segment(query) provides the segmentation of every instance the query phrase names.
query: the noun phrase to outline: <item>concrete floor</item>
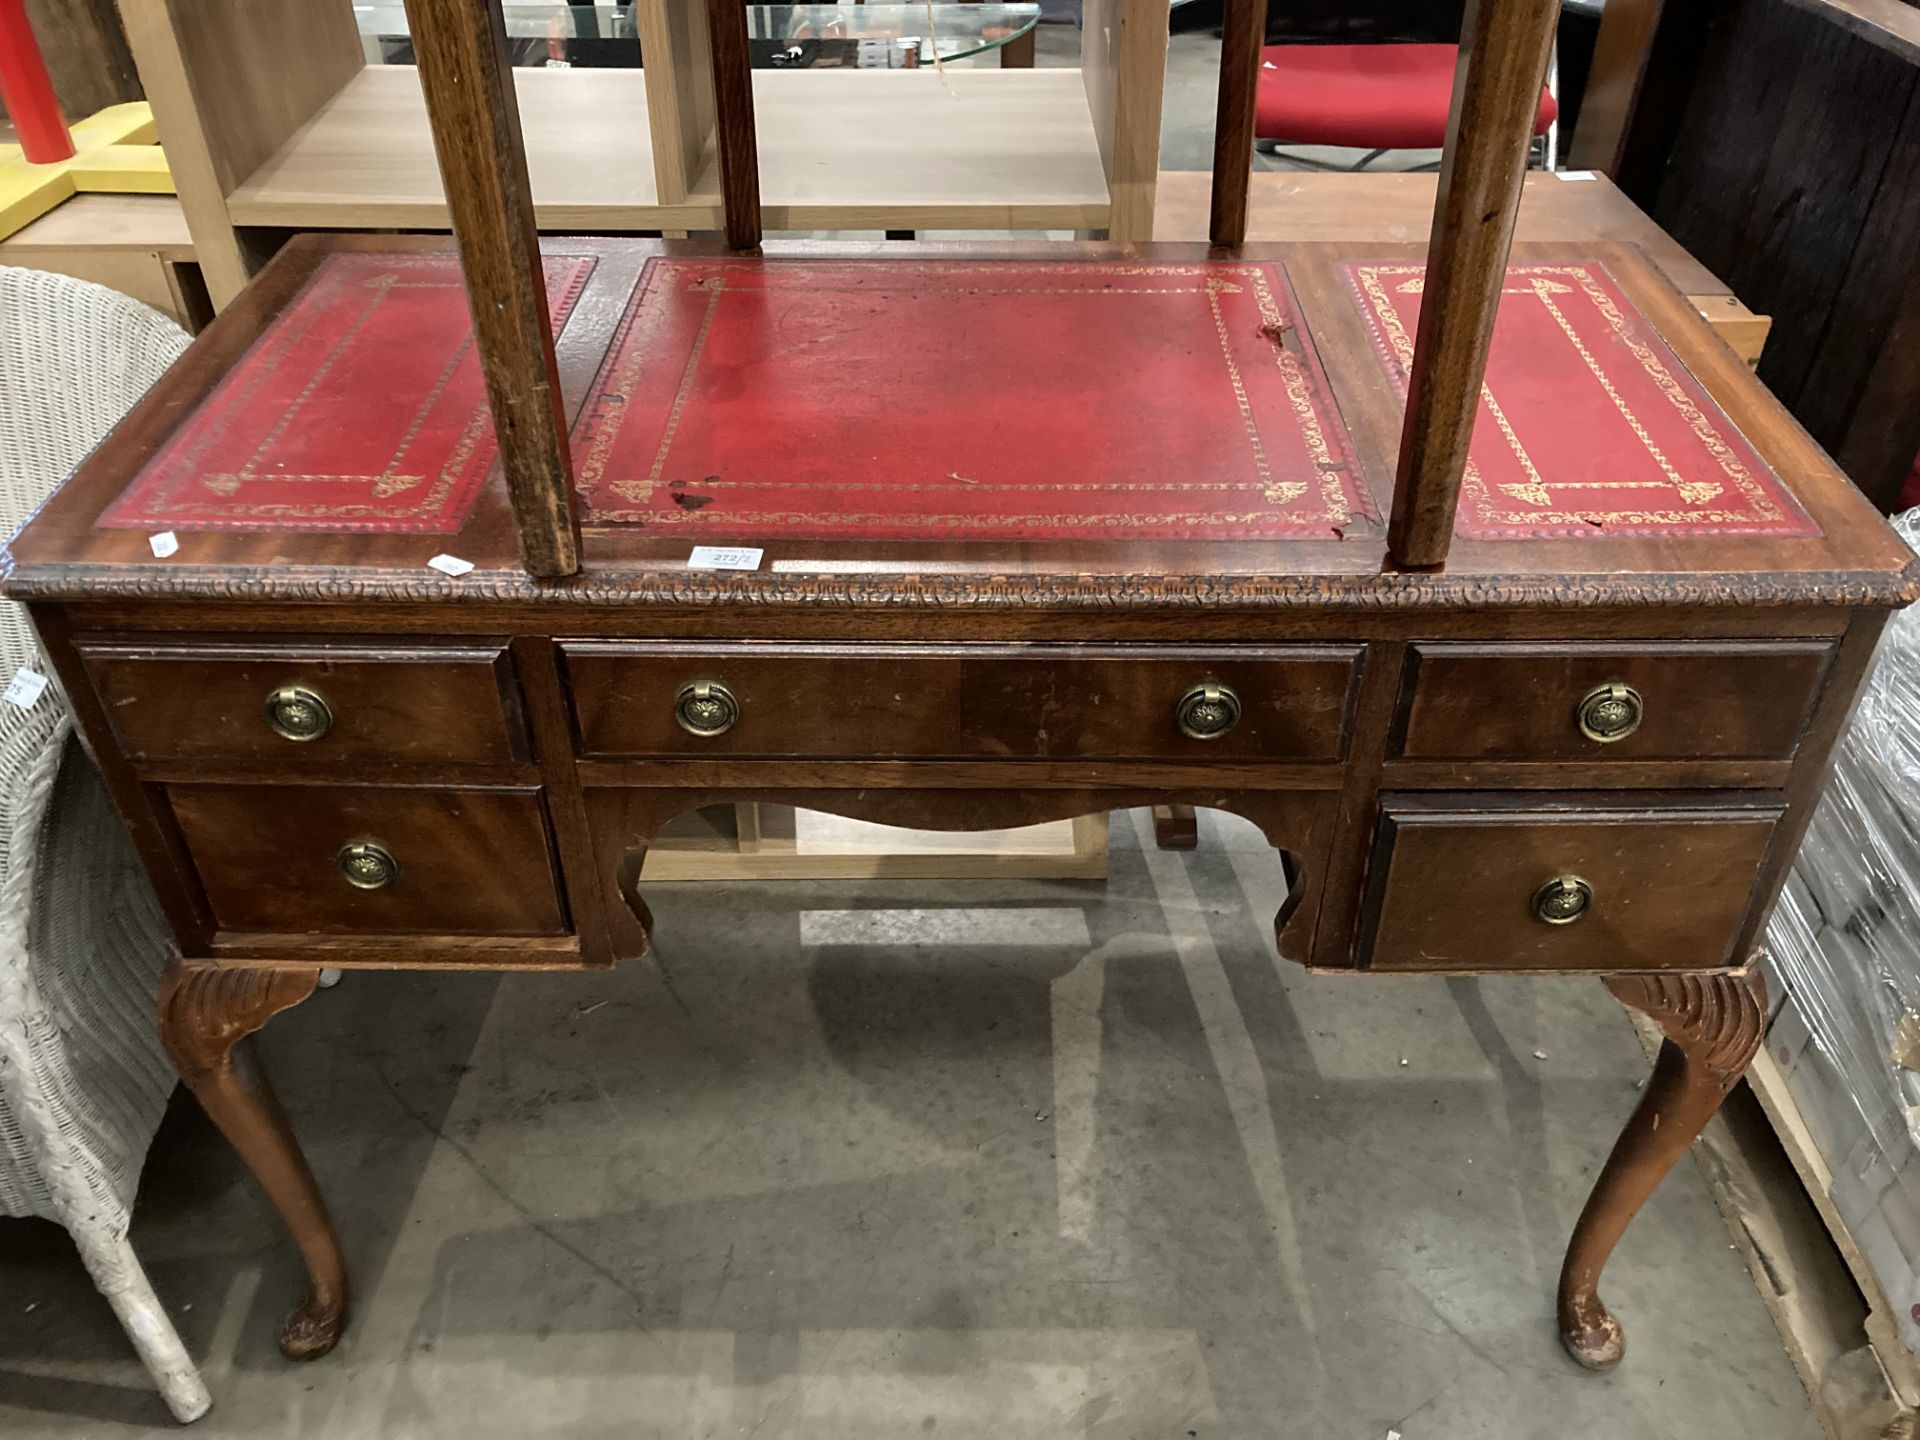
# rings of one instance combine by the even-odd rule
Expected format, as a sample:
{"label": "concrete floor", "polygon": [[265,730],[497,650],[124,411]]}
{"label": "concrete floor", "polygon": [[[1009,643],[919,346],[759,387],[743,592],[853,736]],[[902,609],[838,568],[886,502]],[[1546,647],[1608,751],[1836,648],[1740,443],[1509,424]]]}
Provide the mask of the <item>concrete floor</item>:
{"label": "concrete floor", "polygon": [[[1271,953],[1279,866],[1249,828],[1208,815],[1195,855],[1143,849],[1140,816],[1117,817],[1110,882],[654,888],[658,959],[595,977],[361,974],[273,1022],[263,1050],[339,1220],[357,1286],[355,1319],[336,1354],[304,1368],[282,1361],[272,1335],[301,1282],[291,1246],[239,1164],[189,1101],[179,1096],[150,1156],[133,1238],[216,1396],[197,1434],[330,1440],[523,1437],[1099,1440],[1469,1440],[1810,1440],[1819,1434],[1777,1337],[1694,1167],[1683,1163],[1629,1233],[1606,1286],[1632,1337],[1623,1370],[1594,1378],[1562,1357],[1551,1324],[1552,1293],[1564,1239],[1647,1068],[1626,1020],[1595,982],[1309,978]],[[0,1220],[0,1433],[18,1437],[164,1435],[167,1417],[59,1228]],[[1207,165],[1217,40],[1183,32],[1171,48],[1163,164]],[[1078,37],[1049,29],[1041,62],[1074,63]]]}
{"label": "concrete floor", "polygon": [[[1268,921],[1281,895],[1278,865],[1249,826],[1207,814],[1198,853],[1154,851],[1140,814],[1120,815],[1109,881],[655,887],[659,959],[592,976],[357,974],[275,1022],[264,1037],[269,1066],[337,1213],[358,1289],[354,1322],[333,1357],[295,1368],[274,1351],[274,1326],[300,1286],[292,1249],[239,1165],[189,1102],[178,1100],[150,1158],[133,1237],[217,1397],[200,1434],[305,1437],[805,1437],[809,1440],[1329,1437],[1765,1440],[1818,1434],[1785,1355],[1693,1165],[1682,1164],[1631,1231],[1606,1287],[1631,1333],[1629,1361],[1611,1378],[1582,1373],[1559,1353],[1550,1304],[1565,1235],[1647,1068],[1626,1020],[1596,983],[1308,977],[1273,955]],[[60,1230],[37,1222],[0,1222],[0,1431],[12,1437],[164,1433],[164,1413]]]}

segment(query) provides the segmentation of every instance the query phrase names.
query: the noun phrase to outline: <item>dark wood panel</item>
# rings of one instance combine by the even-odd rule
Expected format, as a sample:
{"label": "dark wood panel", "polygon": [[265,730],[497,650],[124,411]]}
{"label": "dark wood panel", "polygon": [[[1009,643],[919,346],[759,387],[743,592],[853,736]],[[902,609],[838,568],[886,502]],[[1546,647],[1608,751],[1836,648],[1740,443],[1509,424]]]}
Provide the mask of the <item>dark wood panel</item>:
{"label": "dark wood panel", "polygon": [[[739,645],[718,648],[670,644],[570,642],[563,646],[583,754],[598,756],[986,757],[1011,759],[1169,757],[1209,764],[1240,758],[1333,759],[1340,755],[1360,654],[1359,647],[1196,647],[1172,650],[1072,647]],[[676,721],[675,698],[683,685],[703,680],[722,684],[739,700],[739,721],[723,735],[691,735]],[[1176,707],[1189,690],[1209,681],[1229,688],[1242,707],[1238,724],[1216,739],[1190,739],[1176,724]]]}
{"label": "dark wood panel", "polygon": [[[1626,140],[1663,17],[1666,0],[1609,0],[1602,14],[1583,91],[1578,94],[1571,141],[1563,141],[1567,169],[1598,169],[1617,176],[1626,151]],[[1561,121],[1563,137],[1568,127],[1568,78],[1563,57],[1561,77]]]}
{"label": "dark wood panel", "polygon": [[1877,508],[1889,514],[1896,509],[1920,451],[1920,325],[1920,257],[1915,257],[1915,264],[1900,292],[1890,299],[1890,323],[1838,443],[1836,459]]}
{"label": "dark wood panel", "polygon": [[26,11],[64,114],[70,125],[110,105],[141,99],[144,93],[113,0],[28,0]]}
{"label": "dark wood panel", "polygon": [[1890,51],[1911,63],[1920,64],[1920,8],[1906,0],[1787,0],[1791,4],[1815,13],[1879,48]]}
{"label": "dark wood panel", "polygon": [[[1758,374],[1881,509],[1891,508],[1920,447],[1920,370],[1911,359],[1920,322],[1920,171],[1910,161],[1920,140],[1920,72],[1911,53],[1864,39],[1838,7],[1774,0],[1724,0],[1716,7],[1666,7],[1652,54],[1647,92],[1631,126],[1628,164],[1617,178],[1674,238],[1725,280],[1746,304],[1774,321]],[[1692,41],[1708,8],[1713,17],[1702,45]],[[1673,63],[1697,47],[1698,63]]]}
{"label": "dark wood panel", "polygon": [[[644,617],[614,606],[583,609],[538,604],[445,608],[370,603],[342,609],[255,601],[215,611],[187,602],[118,600],[73,605],[77,623],[92,634],[168,636],[173,642],[230,633],[232,621],[243,618],[253,632],[291,641],[333,631],[358,636],[375,627],[409,646],[452,635],[491,636],[502,631],[608,639],[672,632],[680,640],[897,641],[905,631],[924,643],[968,641],[1012,645],[1059,641],[1068,634],[1076,644],[1338,644],[1397,638],[1409,632],[1409,618],[1390,609],[1208,610],[1089,609],[1063,616],[1057,613],[955,608],[916,611],[905,621],[902,610],[711,606]],[[1809,606],[1716,608],[1709,620],[1688,608],[1583,609],[1576,620],[1584,637],[1627,640],[1839,636],[1849,617],[1829,593],[1814,596]],[[1560,607],[1532,611],[1464,608],[1423,611],[1416,620],[1420,638],[1565,639],[1574,620]]]}
{"label": "dark wood panel", "polygon": [[[1879,123],[1888,131],[1889,158],[1870,193],[1870,203],[1858,225],[1822,330],[1813,344],[1806,377],[1794,406],[1796,417],[1830,449],[1838,453],[1880,355],[1897,320],[1902,293],[1920,261],[1920,174],[1911,157],[1920,156],[1920,84],[1907,84],[1905,106],[1885,112]],[[1920,388],[1908,392],[1907,409],[1920,412]],[[1909,446],[1899,467],[1903,479],[1916,450]],[[1854,475],[1855,482],[1869,487],[1871,476]],[[1904,72],[1910,83],[1916,71]]]}
{"label": "dark wood panel", "polygon": [[131,836],[182,954],[203,953],[214,929],[214,920],[190,859],[156,789],[143,785],[118,747],[108,715],[86,677],[74,640],[69,615],[63,606],[34,605],[28,609],[52,674],[57,676],[71,706],[75,725],[87,742],[101,778]]}
{"label": "dark wood panel", "polygon": [[[1678,134],[1698,76],[1703,73],[1714,23],[1724,5],[1659,4],[1659,20],[1638,81],[1639,87],[1631,112],[1624,117],[1625,133],[1618,141],[1618,159],[1608,171],[1622,190],[1645,206],[1658,189],[1673,137]],[[1629,24],[1631,17],[1623,15],[1617,23],[1610,5],[1601,22],[1602,30],[1615,23]],[[1686,285],[1679,286],[1686,293],[1704,293]],[[1685,255],[1686,251],[1669,238],[1666,242]],[[1584,128],[1584,117],[1575,122]]]}
{"label": "dark wood panel", "polygon": [[[402,650],[335,644],[176,645],[86,641],[77,646],[126,755],[136,760],[270,760],[286,764],[327,765],[361,762],[505,764],[528,758],[506,650],[497,645]],[[290,686],[319,695],[332,719],[318,739],[292,740],[275,731],[267,713],[271,697]]]}
{"label": "dark wood panel", "polygon": [[1773,323],[1759,369],[1762,380],[1790,406],[1799,405],[1833,315],[1838,292],[1894,154],[1893,144],[1914,85],[1914,72],[1900,60],[1816,19],[1809,33],[1800,36],[1793,58],[1793,83],[1783,110],[1770,118],[1769,128],[1747,139],[1767,160],[1750,226],[1727,280],[1750,307],[1772,316]]}
{"label": "dark wood panel", "polygon": [[[222,930],[364,935],[451,934],[540,935],[566,931],[540,794],[529,790],[416,790],[303,785],[251,786],[173,786],[166,792]],[[344,846],[371,842],[393,857],[397,873],[380,889],[360,889],[343,878],[338,861]]]}
{"label": "dark wood panel", "polygon": [[[1381,821],[1363,914],[1362,964],[1383,970],[1442,971],[1704,969],[1736,963],[1733,947],[1756,893],[1756,880],[1783,808],[1777,797],[1700,798],[1670,805],[1530,796],[1382,796]],[[1558,877],[1578,877],[1592,892],[1586,911],[1570,923],[1551,924],[1535,915],[1535,896]]]}
{"label": "dark wood panel", "polygon": [[223,930],[214,936],[210,956],[226,967],[273,967],[317,963],[340,968],[466,970],[578,970],[587,967],[578,937],[567,935],[541,936],[422,936],[361,934],[333,936]]}
{"label": "dark wood panel", "polygon": [[1782,760],[1748,760],[1510,761],[1467,759],[1425,761],[1394,759],[1383,766],[1382,788],[1397,790],[1513,789],[1518,790],[1579,790],[1602,786],[1610,790],[1732,789],[1776,790],[1790,783],[1797,762]]}
{"label": "dark wood panel", "polygon": [[[1411,759],[1565,761],[1605,764],[1652,760],[1789,759],[1805,727],[1835,647],[1824,642],[1790,641],[1699,645],[1530,645],[1420,644],[1412,647],[1404,696],[1405,713],[1394,753]],[[1612,684],[1630,686],[1641,702],[1642,718],[1633,733],[1603,743],[1580,729],[1580,703],[1598,687]]]}
{"label": "dark wood panel", "polygon": [[555,845],[564,875],[568,874],[573,916],[580,938],[581,957],[587,964],[605,966],[614,963],[605,918],[605,905],[612,898],[603,894],[594,871],[590,841],[573,753],[571,722],[557,647],[545,637],[521,636],[511,642],[526,689],[531,732],[553,822]]}
{"label": "dark wood panel", "polygon": [[[1777,0],[1724,0],[1714,10],[1697,70],[1689,75],[1685,104],[1671,130],[1656,139],[1667,150],[1664,167],[1646,166],[1658,183],[1653,192],[1635,188],[1636,174],[1622,175],[1623,184],[1655,221],[1709,269],[1731,283],[1745,247],[1767,161],[1767,146],[1758,137],[1771,138],[1794,84],[1792,68],[1779,62],[1811,34],[1816,22],[1790,11]],[[1734,290],[1755,309],[1773,312],[1736,284]],[[1687,6],[1668,6],[1663,17],[1663,31]]]}

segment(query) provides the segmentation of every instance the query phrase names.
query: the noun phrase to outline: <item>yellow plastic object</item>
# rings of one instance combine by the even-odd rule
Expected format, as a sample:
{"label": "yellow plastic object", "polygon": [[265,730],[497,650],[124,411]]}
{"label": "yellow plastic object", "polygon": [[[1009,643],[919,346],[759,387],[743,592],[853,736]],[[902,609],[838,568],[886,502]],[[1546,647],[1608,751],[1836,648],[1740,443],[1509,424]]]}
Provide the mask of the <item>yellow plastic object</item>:
{"label": "yellow plastic object", "polygon": [[79,192],[174,193],[173,180],[156,137],[150,106],[144,101],[111,106],[69,127],[76,153],[72,158],[49,164],[27,163],[18,144],[0,144],[0,240],[5,238]]}

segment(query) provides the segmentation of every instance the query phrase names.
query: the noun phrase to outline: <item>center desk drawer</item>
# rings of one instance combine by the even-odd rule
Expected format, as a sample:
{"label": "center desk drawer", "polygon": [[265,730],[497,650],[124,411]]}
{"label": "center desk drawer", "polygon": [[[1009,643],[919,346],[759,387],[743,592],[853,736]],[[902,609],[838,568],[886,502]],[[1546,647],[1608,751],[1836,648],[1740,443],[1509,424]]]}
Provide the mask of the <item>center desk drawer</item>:
{"label": "center desk drawer", "polygon": [[320,762],[512,764],[526,756],[507,654],[497,645],[433,646],[394,651],[355,645],[290,644],[274,646],[180,645],[83,642],[77,647],[125,754],[136,760],[294,760]]}
{"label": "center desk drawer", "polygon": [[1783,804],[1772,795],[1624,804],[1617,794],[1583,802],[1578,796],[1383,795],[1379,830],[1363,903],[1359,962],[1379,969],[1449,971],[1702,969],[1739,963],[1731,948],[1742,931]]}
{"label": "center desk drawer", "polygon": [[571,642],[563,646],[583,755],[601,757],[706,755],[832,757],[986,757],[1016,759],[1145,758],[1334,760],[1340,757],[1359,670],[1359,646],[1253,647],[933,646],[750,644],[714,648],[662,642]]}
{"label": "center desk drawer", "polygon": [[230,930],[340,934],[449,934],[547,935],[565,933],[542,800],[535,790],[278,785],[189,785],[169,787],[169,799],[219,926]]}
{"label": "center desk drawer", "polygon": [[1792,757],[1809,718],[1833,651],[1832,641],[1814,640],[1522,645],[1427,642],[1413,646],[1397,754],[1423,760],[1612,761],[1671,759],[1786,759]]}

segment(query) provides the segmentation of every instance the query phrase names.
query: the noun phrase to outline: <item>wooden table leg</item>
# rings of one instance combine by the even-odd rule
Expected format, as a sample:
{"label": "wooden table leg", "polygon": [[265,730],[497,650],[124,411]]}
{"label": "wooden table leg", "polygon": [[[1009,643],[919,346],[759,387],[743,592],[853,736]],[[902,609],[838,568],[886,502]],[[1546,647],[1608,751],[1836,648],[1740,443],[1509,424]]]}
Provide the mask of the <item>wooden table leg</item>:
{"label": "wooden table leg", "polygon": [[1573,1358],[1590,1369],[1607,1370],[1618,1364],[1625,1352],[1625,1331],[1597,1293],[1603,1267],[1637,1211],[1716,1112],[1760,1046],[1766,1015],[1766,991],[1761,976],[1751,970],[1743,974],[1614,976],[1605,983],[1618,1000],[1651,1016],[1665,1036],[1650,1082],[1602,1170],[1572,1235],[1559,1284],[1558,1319],[1563,1341]]}
{"label": "wooden table leg", "polygon": [[345,1321],[348,1294],[344,1259],[333,1223],[304,1156],[260,1067],[249,1037],[277,1013],[306,999],[316,989],[320,968],[230,969],[185,967],[177,963],[169,969],[158,1003],[161,1040],[186,1084],[281,1212],[312,1277],[312,1292],[285,1320],[278,1343],[291,1359],[314,1359],[333,1349]]}
{"label": "wooden table leg", "polygon": [[1187,850],[1197,848],[1197,821],[1194,809],[1191,805],[1171,804],[1152,807],[1157,847],[1164,850]]}

